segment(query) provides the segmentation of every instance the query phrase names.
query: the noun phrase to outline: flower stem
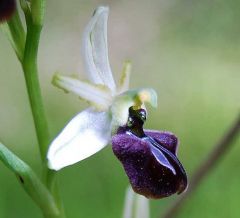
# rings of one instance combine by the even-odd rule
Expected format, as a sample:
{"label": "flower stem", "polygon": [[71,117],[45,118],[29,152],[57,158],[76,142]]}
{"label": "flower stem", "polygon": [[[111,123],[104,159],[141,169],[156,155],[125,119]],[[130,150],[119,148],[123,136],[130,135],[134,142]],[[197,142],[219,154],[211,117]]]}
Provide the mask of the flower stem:
{"label": "flower stem", "polygon": [[50,137],[47,124],[47,121],[44,110],[38,77],[37,59],[37,55],[40,35],[42,27],[38,25],[33,24],[29,19],[27,27],[27,34],[25,48],[24,56],[22,64],[28,93],[34,121],[41,155],[42,161],[45,162],[48,145],[50,141]]}
{"label": "flower stem", "polygon": [[[58,185],[56,177],[56,173],[54,171],[50,170],[47,171],[46,180],[46,184],[49,189],[51,192],[55,200],[55,202],[59,209],[59,214],[60,216],[55,218],[65,218],[65,215],[63,203],[58,190]],[[45,217],[48,218],[52,218],[50,217]]]}
{"label": "flower stem", "polygon": [[208,156],[206,160],[204,160],[196,170],[190,181],[189,186],[187,191],[178,198],[162,217],[165,218],[170,218],[175,217],[186,202],[187,199],[189,199],[190,195],[196,190],[201,182],[219,161],[222,157],[229,149],[240,132],[240,113],[237,118],[234,122],[230,128],[221,139],[215,146]]}
{"label": "flower stem", "polygon": [[38,69],[37,60],[39,43],[43,22],[45,0],[35,0],[32,4],[32,14],[30,14],[28,8],[25,8],[25,13],[27,28],[27,33],[24,54],[22,62],[22,66],[24,73],[29,99],[36,131],[42,161],[43,165],[43,174],[46,186],[50,191],[54,198],[60,212],[59,214],[55,215],[47,211],[43,211],[45,218],[63,218],[65,217],[56,182],[52,183],[51,186],[48,185],[49,177],[54,178],[56,172],[50,172],[47,166],[46,160],[46,156],[48,148],[50,141],[50,136],[49,132],[42,99],[39,81],[38,76]]}

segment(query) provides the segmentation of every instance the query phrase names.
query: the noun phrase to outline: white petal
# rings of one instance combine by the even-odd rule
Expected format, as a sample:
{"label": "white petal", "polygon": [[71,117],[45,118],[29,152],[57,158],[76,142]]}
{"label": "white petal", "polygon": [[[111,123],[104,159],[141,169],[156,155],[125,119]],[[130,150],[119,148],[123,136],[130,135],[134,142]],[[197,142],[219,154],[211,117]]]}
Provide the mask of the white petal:
{"label": "white petal", "polygon": [[129,88],[130,77],[131,69],[131,62],[127,61],[124,64],[124,66],[121,77],[119,82],[118,89],[118,93],[120,94],[128,90]]}
{"label": "white petal", "polygon": [[112,101],[112,96],[110,91],[108,87],[101,85],[92,84],[88,82],[65,76],[62,76],[58,74],[55,74],[53,78],[52,83],[59,88],[63,89],[64,91],[71,92],[77,95],[84,100],[85,100],[96,108],[100,109],[101,110],[107,109],[110,105]]}
{"label": "white petal", "polygon": [[115,93],[116,86],[114,81],[109,63],[108,55],[107,34],[107,27],[108,11],[109,11],[108,7],[98,7],[95,11],[93,16],[87,26],[84,33],[83,38],[83,56],[88,76],[91,81],[96,84],[103,84],[107,86]]}
{"label": "white petal", "polygon": [[111,136],[110,129],[110,124],[111,120],[109,114],[106,112],[95,112],[90,108],[83,111],[73,118],[67,125],[63,130],[54,140],[51,144],[47,155],[48,161],[48,165],[50,169],[58,170],[69,165],[71,165],[88,157],[94,154],[100,150],[107,145],[109,141]]}

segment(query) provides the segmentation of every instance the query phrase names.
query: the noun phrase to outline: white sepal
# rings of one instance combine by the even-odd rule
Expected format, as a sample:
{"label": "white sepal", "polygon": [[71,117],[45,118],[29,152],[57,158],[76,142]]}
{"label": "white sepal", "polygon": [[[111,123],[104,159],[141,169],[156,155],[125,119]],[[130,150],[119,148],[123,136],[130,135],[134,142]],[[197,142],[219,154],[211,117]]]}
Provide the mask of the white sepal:
{"label": "white sepal", "polygon": [[73,78],[56,74],[53,78],[52,83],[59,88],[60,88],[67,92],[71,92],[77,95],[81,98],[86,101],[91,105],[100,110],[106,110],[110,105],[112,101],[112,96],[110,90],[107,86],[103,85],[99,85],[88,83],[90,82],[83,81]]}
{"label": "white sepal", "polygon": [[87,76],[88,76],[90,81],[96,84],[103,84],[107,86],[115,93],[116,86],[113,78],[112,73],[109,62],[108,56],[107,33],[107,24],[108,14],[109,10],[108,7],[98,7],[95,11],[92,17],[85,30],[83,37],[83,43],[82,47],[83,57],[85,64]]}
{"label": "white sepal", "polygon": [[48,164],[49,168],[55,170],[59,170],[64,167],[71,165],[84,159],[94,154],[103,148],[107,145],[109,141],[111,136],[110,125],[110,118],[108,112],[95,112],[92,108],[88,108],[80,113],[72,119],[62,131],[54,140],[50,145],[47,156],[48,160]]}

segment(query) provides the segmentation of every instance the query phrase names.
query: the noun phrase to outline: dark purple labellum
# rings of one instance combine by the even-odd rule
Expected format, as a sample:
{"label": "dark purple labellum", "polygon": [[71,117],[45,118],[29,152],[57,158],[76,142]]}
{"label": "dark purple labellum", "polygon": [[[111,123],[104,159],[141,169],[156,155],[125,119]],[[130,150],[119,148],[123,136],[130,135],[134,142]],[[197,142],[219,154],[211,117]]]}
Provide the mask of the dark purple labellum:
{"label": "dark purple labellum", "polygon": [[16,9],[16,1],[14,0],[0,0],[0,23],[4,21],[5,21],[9,20],[15,11]]}
{"label": "dark purple labellum", "polygon": [[146,114],[143,109],[137,110],[129,109],[129,119],[128,124],[124,127],[120,127],[117,134],[112,137],[112,147],[114,153],[122,163],[134,191],[149,198],[161,198],[169,196],[175,193],[181,194],[187,187],[187,176],[184,169],[181,164],[176,155],[176,151],[178,142],[177,138],[174,134],[167,132],[144,130],[142,127],[146,118]]}

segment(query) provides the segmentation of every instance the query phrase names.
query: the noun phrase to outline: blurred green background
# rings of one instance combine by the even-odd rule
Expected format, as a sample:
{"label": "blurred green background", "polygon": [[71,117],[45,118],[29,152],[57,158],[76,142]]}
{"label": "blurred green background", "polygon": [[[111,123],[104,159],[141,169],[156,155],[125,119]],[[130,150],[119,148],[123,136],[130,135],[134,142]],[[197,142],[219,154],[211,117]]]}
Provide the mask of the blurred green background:
{"label": "blurred green background", "polygon": [[[109,25],[108,29],[110,62],[117,79],[124,60],[129,59],[134,63],[130,87],[153,87],[159,94],[159,106],[157,110],[150,108],[146,128],[174,131],[180,139],[179,158],[190,176],[236,117],[240,107],[240,2],[236,0],[204,0],[200,1],[194,0],[156,0],[148,1],[136,0],[106,1],[68,0],[49,0],[47,3],[45,25],[43,30],[39,54],[40,76],[41,87],[52,136],[53,138],[72,117],[87,106],[75,96],[62,92],[51,85],[51,78],[55,70],[69,75],[79,73],[81,78],[85,78],[80,51],[82,32],[94,9],[99,5],[110,5]],[[114,156],[110,146],[104,150],[74,166],[63,169],[58,175],[60,191],[64,202],[67,218],[83,217],[114,218],[121,217],[122,213],[124,194],[128,181],[120,163]],[[0,32],[0,122],[0,139],[12,150],[32,166],[37,172],[41,172],[39,153],[31,114],[21,68],[5,36]],[[240,140],[238,139],[233,147],[187,202],[177,217],[188,218],[240,217]],[[7,168],[0,163],[0,217],[11,218],[41,217],[41,212],[22,189],[15,177]],[[166,199],[151,201],[151,218],[161,215],[178,196],[175,195]]]}

